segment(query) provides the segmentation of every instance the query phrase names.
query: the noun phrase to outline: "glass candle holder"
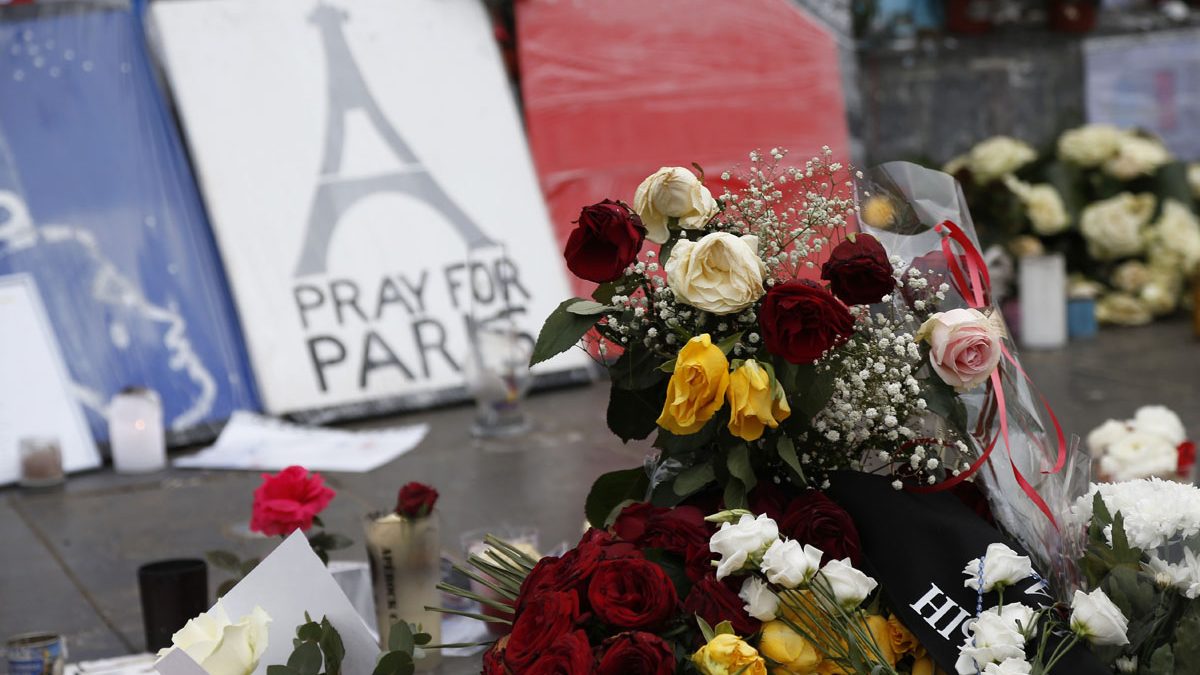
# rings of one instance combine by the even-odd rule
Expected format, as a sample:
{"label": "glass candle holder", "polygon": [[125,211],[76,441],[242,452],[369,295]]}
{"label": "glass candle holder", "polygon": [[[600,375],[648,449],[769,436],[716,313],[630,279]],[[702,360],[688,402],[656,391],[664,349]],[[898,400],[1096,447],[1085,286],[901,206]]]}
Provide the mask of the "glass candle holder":
{"label": "glass candle holder", "polygon": [[111,449],[115,470],[119,473],[146,473],[162,470],[166,465],[165,438],[161,400],[155,391],[144,388],[127,388],[115,396],[110,405],[108,417]]}
{"label": "glass candle holder", "polygon": [[1065,258],[1060,254],[1021,257],[1019,264],[1019,281],[1021,316],[1021,339],[1023,346],[1031,348],[1056,348],[1064,346],[1067,341],[1067,283]]}
{"label": "glass candle holder", "polygon": [[[433,645],[441,642],[441,614],[425,608],[439,606],[439,592],[437,586],[441,579],[439,526],[437,512],[422,517],[410,518],[394,513],[370,514],[364,524],[381,646],[387,646],[392,625],[401,621],[418,625],[421,631],[431,635]],[[426,650],[417,663],[418,670],[430,670],[440,662],[440,650]]]}
{"label": "glass candle holder", "polygon": [[521,404],[533,380],[528,365],[532,349],[527,338],[511,325],[489,327],[475,326],[471,336],[471,350],[464,368],[468,390],[476,399],[477,413],[471,432],[478,437],[502,437],[519,435],[529,431],[531,424]]}
{"label": "glass candle holder", "polygon": [[65,480],[61,446],[58,438],[48,437],[26,437],[19,440],[20,475],[19,483],[22,487],[41,488],[61,485]]}

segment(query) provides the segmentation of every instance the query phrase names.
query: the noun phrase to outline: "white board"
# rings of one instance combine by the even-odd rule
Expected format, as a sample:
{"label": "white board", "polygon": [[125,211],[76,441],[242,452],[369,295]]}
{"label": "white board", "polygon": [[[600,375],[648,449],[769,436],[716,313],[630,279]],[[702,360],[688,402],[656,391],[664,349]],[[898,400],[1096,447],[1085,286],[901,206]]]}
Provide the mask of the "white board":
{"label": "white board", "polygon": [[68,472],[98,467],[101,461],[79,404],[73,394],[59,346],[32,278],[24,274],[0,276],[0,485],[17,481],[20,476],[19,442],[22,437],[54,437],[60,441],[64,468]]}
{"label": "white board", "polygon": [[1189,29],[1167,33],[1158,32],[1141,35],[1103,37],[1087,39],[1084,48],[1087,120],[1091,122],[1146,129],[1160,136],[1171,151],[1183,159],[1200,160],[1200,136],[1195,132],[1200,118],[1200,30]]}
{"label": "white board", "polygon": [[[284,413],[350,405],[396,396],[422,397],[463,386],[462,367],[468,351],[466,316],[493,317],[508,311],[532,340],[547,315],[570,293],[520,124],[482,3],[474,0],[181,0],[153,3],[150,13],[237,303],[264,403],[270,413]],[[542,373],[583,367],[587,356],[575,350],[547,364]]]}

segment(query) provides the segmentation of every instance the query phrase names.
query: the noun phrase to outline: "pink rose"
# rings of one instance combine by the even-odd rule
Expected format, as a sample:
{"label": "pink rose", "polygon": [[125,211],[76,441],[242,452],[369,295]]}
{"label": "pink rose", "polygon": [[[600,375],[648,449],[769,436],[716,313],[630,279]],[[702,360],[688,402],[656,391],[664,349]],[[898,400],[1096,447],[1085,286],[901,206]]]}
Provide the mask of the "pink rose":
{"label": "pink rose", "polygon": [[977,309],[954,309],[933,315],[921,326],[916,335],[918,340],[927,340],[931,346],[930,363],[941,379],[959,391],[969,390],[985,382],[996,368],[1001,356],[1001,343],[998,326]]}

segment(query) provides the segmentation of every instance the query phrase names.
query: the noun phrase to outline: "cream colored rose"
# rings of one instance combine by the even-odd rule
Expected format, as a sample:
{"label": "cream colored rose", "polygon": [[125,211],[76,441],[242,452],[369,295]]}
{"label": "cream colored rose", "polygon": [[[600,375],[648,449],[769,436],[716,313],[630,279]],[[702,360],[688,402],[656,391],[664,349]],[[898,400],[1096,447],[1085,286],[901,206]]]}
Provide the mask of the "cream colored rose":
{"label": "cream colored rose", "polygon": [[1008,249],[1011,254],[1017,258],[1021,258],[1035,256],[1040,256],[1045,254],[1045,248],[1041,241],[1037,238],[1029,235],[1019,235],[1011,240],[1008,245]]}
{"label": "cream colored rose", "polygon": [[1153,315],[1162,316],[1174,312],[1178,306],[1183,288],[1183,279],[1179,272],[1173,268],[1152,266],[1149,270],[1147,282],[1140,290],[1137,295],[1140,300]]}
{"label": "cream colored rose", "polygon": [[265,611],[256,606],[250,614],[239,619],[236,623],[231,622],[222,604],[219,600],[211,610],[194,618],[172,636],[173,647],[159,651],[160,659],[174,649],[181,649],[210,675],[248,675],[255,670],[268,644],[268,625],[272,620]]}
{"label": "cream colored rose", "polygon": [[971,149],[968,155],[967,166],[970,170],[973,178],[977,183],[986,184],[1014,172],[1036,159],[1036,153],[1032,147],[1022,141],[1006,136],[997,136],[981,142]]}
{"label": "cream colored rose", "polygon": [[1089,254],[1099,260],[1112,260],[1139,254],[1145,249],[1144,230],[1155,210],[1155,197],[1150,194],[1134,194],[1125,192],[1108,199],[1092,203],[1084,209],[1080,219],[1080,229],[1087,243]]}
{"label": "cream colored rose", "polygon": [[1138,326],[1150,323],[1154,317],[1150,311],[1140,299],[1125,293],[1116,292],[1105,295],[1096,304],[1096,319],[1102,323],[1127,326]]}
{"label": "cream colored rose", "polygon": [[1189,164],[1187,170],[1187,179],[1194,197],[1198,200],[1200,200],[1200,162]]}
{"label": "cream colored rose", "polygon": [[1126,181],[1152,173],[1172,160],[1170,153],[1159,141],[1128,133],[1122,136],[1115,155],[1103,163],[1103,171],[1120,180]]}
{"label": "cream colored rose", "polygon": [[1004,183],[1021,201],[1034,231],[1039,235],[1048,236],[1060,233],[1069,227],[1070,219],[1059,192],[1050,184],[1029,184],[1021,181],[1012,176],[1005,176]]}
{"label": "cream colored rose", "polygon": [[1151,277],[1150,269],[1143,263],[1137,260],[1131,260],[1123,263],[1114,270],[1111,280],[1114,287],[1122,291],[1135,294],[1140,292],[1150,281]]}
{"label": "cream colored rose", "polygon": [[758,237],[751,235],[738,236],[723,232],[707,234],[697,242],[681,240],[676,243],[665,265],[667,281],[677,300],[715,314],[727,314],[740,311],[757,301],[764,293],[765,266],[758,254]]}
{"label": "cream colored rose", "polygon": [[665,243],[669,237],[669,219],[678,218],[678,226],[684,229],[700,229],[718,213],[718,206],[716,201],[694,173],[684,167],[662,167],[639,185],[635,193],[633,206],[647,230],[647,238],[656,243]]}
{"label": "cream colored rose", "polygon": [[1059,138],[1057,146],[1059,158],[1083,167],[1097,167],[1116,154],[1124,132],[1114,126],[1102,124],[1092,124],[1065,131]]}
{"label": "cream colored rose", "polygon": [[1152,266],[1160,268],[1174,268],[1188,277],[1200,268],[1200,221],[1188,207],[1176,200],[1168,199],[1164,204],[1162,212],[1157,222],[1151,227],[1149,251]]}

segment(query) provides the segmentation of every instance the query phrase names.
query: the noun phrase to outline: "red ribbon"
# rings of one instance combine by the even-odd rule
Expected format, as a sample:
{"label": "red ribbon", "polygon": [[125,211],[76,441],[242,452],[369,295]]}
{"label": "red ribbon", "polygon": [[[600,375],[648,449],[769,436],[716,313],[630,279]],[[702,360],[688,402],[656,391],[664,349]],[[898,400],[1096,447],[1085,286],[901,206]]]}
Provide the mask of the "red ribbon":
{"label": "red ribbon", "polygon": [[[990,280],[985,261],[977,248],[963,230],[948,219],[934,229],[943,236],[941,246],[954,287],[970,307],[978,310],[989,306]],[[950,489],[976,473],[990,457],[999,439],[1003,439],[1006,452],[1016,482],[1057,529],[1058,523],[1044,500],[1022,474],[1013,460],[1010,442],[1008,418],[1001,372],[999,367],[991,373],[989,392],[994,397],[999,419],[999,433],[992,436],[981,455],[966,471],[932,486],[913,486],[908,490],[920,493],[938,492]],[[1037,392],[1055,430],[1058,449],[1056,462],[1052,470],[1042,472],[1049,475],[1059,472],[1065,464],[1067,449],[1065,435],[1047,399],[1036,388],[1031,379],[1005,346],[1001,343],[1001,354],[1029,384],[1032,389]],[[954,250],[954,243],[961,247],[963,264]]]}

